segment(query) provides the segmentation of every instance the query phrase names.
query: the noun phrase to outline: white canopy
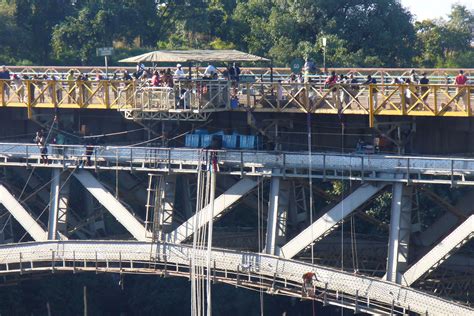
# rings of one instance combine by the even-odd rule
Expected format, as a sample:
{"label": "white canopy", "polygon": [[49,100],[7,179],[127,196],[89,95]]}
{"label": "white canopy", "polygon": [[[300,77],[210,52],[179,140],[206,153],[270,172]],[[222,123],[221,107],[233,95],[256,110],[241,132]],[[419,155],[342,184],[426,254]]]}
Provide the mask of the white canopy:
{"label": "white canopy", "polygon": [[155,51],[132,57],[120,60],[119,62],[124,63],[153,62],[176,62],[180,63],[193,62],[268,62],[271,60],[262,57],[250,54],[235,50],[163,50],[161,51]]}

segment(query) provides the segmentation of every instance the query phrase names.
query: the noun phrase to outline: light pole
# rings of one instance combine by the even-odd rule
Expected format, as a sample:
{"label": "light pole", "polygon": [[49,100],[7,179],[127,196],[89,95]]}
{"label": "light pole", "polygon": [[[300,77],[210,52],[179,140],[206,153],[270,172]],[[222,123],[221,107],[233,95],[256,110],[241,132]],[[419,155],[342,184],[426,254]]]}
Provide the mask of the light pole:
{"label": "light pole", "polygon": [[327,73],[326,66],[326,54],[327,38],[325,37],[322,38],[323,54],[323,68],[325,73]]}

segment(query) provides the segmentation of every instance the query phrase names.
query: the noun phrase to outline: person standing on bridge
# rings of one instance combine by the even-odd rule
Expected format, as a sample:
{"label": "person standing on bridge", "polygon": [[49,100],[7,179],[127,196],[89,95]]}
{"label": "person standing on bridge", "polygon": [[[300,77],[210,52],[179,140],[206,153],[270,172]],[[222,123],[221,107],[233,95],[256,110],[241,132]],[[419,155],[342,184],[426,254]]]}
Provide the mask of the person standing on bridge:
{"label": "person standing on bridge", "polygon": [[7,69],[5,65],[4,64],[1,68],[0,75],[0,80],[2,80],[0,83],[2,86],[3,84],[3,90],[6,96],[6,100],[8,100],[10,96],[10,86],[9,88],[10,73],[8,69]]}
{"label": "person standing on bridge", "polygon": [[217,74],[218,72],[215,66],[210,63],[209,63],[207,67],[204,72],[204,76],[203,79],[217,79]]}
{"label": "person standing on bridge", "polygon": [[419,83],[421,86],[420,90],[421,94],[421,97],[424,103],[425,103],[425,105],[429,95],[429,90],[428,83],[429,85],[429,80],[427,77],[426,73],[422,73],[422,76],[419,82]]}
{"label": "person standing on bridge", "polygon": [[158,71],[156,70],[155,70],[152,77],[151,81],[151,85],[154,87],[159,87],[160,85],[160,76]]}
{"label": "person standing on bridge", "polygon": [[317,281],[316,274],[313,272],[308,272],[304,274],[303,273],[302,279],[303,277],[302,296],[303,298],[308,297],[314,297],[315,295],[315,282]]}
{"label": "person standing on bridge", "polygon": [[467,88],[464,86],[468,84],[468,79],[463,70],[460,70],[458,75],[457,75],[455,79],[455,83],[457,87],[456,92],[456,101],[459,102],[459,99],[463,99],[464,106],[467,107],[467,97],[466,99],[467,93]]}
{"label": "person standing on bridge", "polygon": [[24,88],[21,77],[19,75],[15,74],[14,73],[12,81],[14,88],[14,90],[18,96],[18,101],[20,102],[24,102]]}
{"label": "person standing on bridge", "polygon": [[76,102],[75,99],[76,99],[75,92],[75,83],[74,72],[71,68],[71,70],[69,70],[66,77],[68,89],[67,88],[68,99],[68,103],[71,104],[72,102]]}
{"label": "person standing on bridge", "polygon": [[176,66],[177,68],[174,73],[174,77],[179,80],[185,78],[185,74],[183,70],[182,71],[182,66],[181,64],[177,64]]}
{"label": "person standing on bridge", "polygon": [[417,74],[415,69],[412,69],[410,72],[410,80],[412,84],[418,84],[419,82],[418,74]]}
{"label": "person standing on bridge", "polygon": [[39,131],[37,131],[34,141],[38,146],[40,150],[41,163],[46,164],[48,164],[48,152],[46,142],[46,137],[43,129]]}
{"label": "person standing on bridge", "polygon": [[[371,87],[372,99],[374,108],[378,107],[377,106],[377,88],[374,86]],[[369,76],[368,74],[367,79],[363,84],[369,86],[377,84],[377,82],[375,78],[373,78],[370,74]]]}
{"label": "person standing on bridge", "polygon": [[310,80],[310,76],[314,75],[316,72],[316,66],[314,62],[308,58],[306,58],[305,63],[302,69],[304,74],[304,78],[305,82],[309,82]]}

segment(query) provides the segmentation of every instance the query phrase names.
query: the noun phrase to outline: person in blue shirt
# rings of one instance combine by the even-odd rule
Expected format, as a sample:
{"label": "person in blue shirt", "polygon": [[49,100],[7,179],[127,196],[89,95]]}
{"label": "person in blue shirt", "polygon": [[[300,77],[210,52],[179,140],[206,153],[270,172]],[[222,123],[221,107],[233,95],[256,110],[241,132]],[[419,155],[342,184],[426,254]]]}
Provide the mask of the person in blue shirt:
{"label": "person in blue shirt", "polygon": [[[1,68],[0,75],[0,80],[10,80],[10,73],[8,69],[7,69],[5,65],[4,64]],[[6,99],[8,100],[10,95],[10,91],[8,83],[6,83],[2,82],[3,86],[3,90],[5,91]]]}

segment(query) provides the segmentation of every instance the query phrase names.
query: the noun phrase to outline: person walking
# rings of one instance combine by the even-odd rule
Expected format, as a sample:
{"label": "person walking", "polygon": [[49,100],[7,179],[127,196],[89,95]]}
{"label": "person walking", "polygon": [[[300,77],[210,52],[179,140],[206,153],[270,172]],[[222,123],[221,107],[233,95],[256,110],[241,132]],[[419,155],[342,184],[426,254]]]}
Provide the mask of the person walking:
{"label": "person walking", "polygon": [[35,135],[34,141],[38,146],[40,150],[41,163],[46,164],[48,164],[49,163],[48,158],[48,151],[46,141],[46,137],[43,130],[41,130],[36,132],[36,137]]}
{"label": "person walking", "polygon": [[464,107],[467,107],[468,102],[466,96],[468,95],[466,86],[468,82],[468,79],[463,70],[460,70],[458,75],[456,76],[455,81],[456,87],[457,85],[456,92],[456,101],[459,102],[459,99],[463,99]]}

